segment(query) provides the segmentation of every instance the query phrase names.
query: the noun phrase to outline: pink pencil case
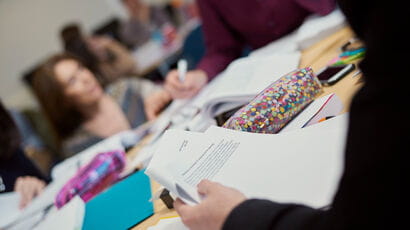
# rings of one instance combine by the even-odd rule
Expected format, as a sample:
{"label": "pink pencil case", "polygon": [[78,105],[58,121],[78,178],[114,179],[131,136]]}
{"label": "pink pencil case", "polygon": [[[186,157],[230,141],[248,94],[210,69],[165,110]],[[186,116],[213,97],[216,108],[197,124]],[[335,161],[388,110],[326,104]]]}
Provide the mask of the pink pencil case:
{"label": "pink pencil case", "polygon": [[125,166],[126,158],[124,151],[119,150],[109,152],[101,153],[95,156],[88,164],[83,167],[64,185],[55,198],[55,204],[57,208],[61,208],[78,194],[86,203],[88,201],[119,179],[119,176]]}
{"label": "pink pencil case", "polygon": [[312,68],[309,67],[295,70],[283,76],[279,79],[271,84],[255,97],[251,102],[240,109],[226,121],[223,127],[236,130],[259,133],[277,133],[281,129],[322,92],[322,87],[320,82],[313,72]]}

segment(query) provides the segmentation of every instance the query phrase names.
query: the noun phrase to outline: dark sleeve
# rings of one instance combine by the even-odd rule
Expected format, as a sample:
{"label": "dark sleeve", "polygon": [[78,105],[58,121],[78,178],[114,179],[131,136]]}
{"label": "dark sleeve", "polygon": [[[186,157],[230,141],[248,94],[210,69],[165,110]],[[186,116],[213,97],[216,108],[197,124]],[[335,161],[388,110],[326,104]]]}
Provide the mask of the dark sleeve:
{"label": "dark sleeve", "polygon": [[205,54],[197,68],[206,72],[210,80],[226,68],[228,64],[240,56],[244,44],[238,40],[238,36],[236,36],[230,27],[226,23],[226,21],[220,13],[219,15],[217,8],[216,3],[209,0],[200,0],[197,1],[201,16],[205,43]]}
{"label": "dark sleeve", "polygon": [[333,11],[335,9],[336,5],[336,0],[296,0],[297,3],[304,8],[310,12],[313,13],[320,15],[326,15]]}
{"label": "dark sleeve", "polygon": [[304,206],[292,204],[281,204],[266,200],[262,200],[252,199],[253,200],[248,200],[242,203],[233,210],[230,214],[224,225],[223,230],[234,230],[256,229],[260,230],[269,229],[311,229],[322,217],[326,215],[326,211],[317,210]]}
{"label": "dark sleeve", "polygon": [[14,185],[18,177],[28,176],[32,176],[44,181],[47,183],[49,182],[49,178],[43,174],[31,160],[27,158],[24,152],[20,149],[15,152],[11,158],[0,163],[0,176],[1,176],[6,189],[4,192],[9,192],[14,190]]}

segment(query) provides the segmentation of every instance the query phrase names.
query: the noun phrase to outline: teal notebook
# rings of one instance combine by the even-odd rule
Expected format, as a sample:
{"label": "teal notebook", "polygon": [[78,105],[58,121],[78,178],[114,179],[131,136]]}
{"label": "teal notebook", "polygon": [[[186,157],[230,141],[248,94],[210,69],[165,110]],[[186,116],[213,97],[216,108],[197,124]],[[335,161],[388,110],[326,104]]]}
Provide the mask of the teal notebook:
{"label": "teal notebook", "polygon": [[150,181],[147,175],[144,174],[144,171],[139,171],[118,182],[86,203],[86,211],[84,219],[83,228],[85,230],[118,230],[127,229],[132,227],[149,217],[153,214],[153,204],[149,201],[152,195]]}

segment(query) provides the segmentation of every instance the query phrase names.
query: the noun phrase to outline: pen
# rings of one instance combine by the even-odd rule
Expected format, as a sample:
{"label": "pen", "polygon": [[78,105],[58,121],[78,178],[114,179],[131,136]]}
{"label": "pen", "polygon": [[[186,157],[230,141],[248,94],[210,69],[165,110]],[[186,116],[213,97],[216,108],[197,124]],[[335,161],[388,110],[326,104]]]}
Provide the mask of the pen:
{"label": "pen", "polygon": [[178,75],[180,82],[184,82],[186,73],[187,71],[187,61],[184,59],[180,59],[182,60],[179,60],[177,65],[178,71]]}
{"label": "pen", "polygon": [[352,78],[354,78],[358,76],[358,75],[362,73],[361,70],[357,70],[352,76]]}
{"label": "pen", "polygon": [[318,123],[322,122],[326,120],[328,120],[334,117],[335,116],[326,116],[328,117],[321,118],[318,122]]}

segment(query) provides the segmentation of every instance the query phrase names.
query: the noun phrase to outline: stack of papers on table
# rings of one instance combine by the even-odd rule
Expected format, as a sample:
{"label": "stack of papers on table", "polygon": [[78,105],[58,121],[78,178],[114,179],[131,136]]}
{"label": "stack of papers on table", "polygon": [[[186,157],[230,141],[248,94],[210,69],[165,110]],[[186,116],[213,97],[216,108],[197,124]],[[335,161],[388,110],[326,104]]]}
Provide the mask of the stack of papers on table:
{"label": "stack of papers on table", "polygon": [[200,203],[201,199],[196,190],[197,184],[203,179],[210,179],[238,189],[249,197],[272,199],[279,202],[290,202],[301,203],[317,207],[327,206],[332,200],[335,192],[343,169],[343,162],[345,139],[347,127],[347,115],[341,115],[334,118],[305,128],[278,134],[259,134],[235,131],[212,126],[204,133],[199,133],[177,130],[168,130],[161,139],[157,150],[146,171],[147,174],[174,194],[190,204]]}

